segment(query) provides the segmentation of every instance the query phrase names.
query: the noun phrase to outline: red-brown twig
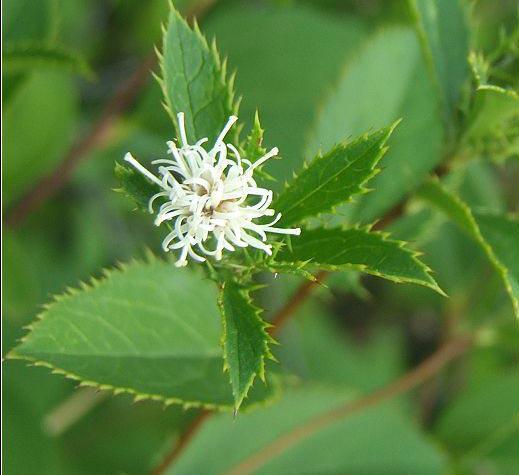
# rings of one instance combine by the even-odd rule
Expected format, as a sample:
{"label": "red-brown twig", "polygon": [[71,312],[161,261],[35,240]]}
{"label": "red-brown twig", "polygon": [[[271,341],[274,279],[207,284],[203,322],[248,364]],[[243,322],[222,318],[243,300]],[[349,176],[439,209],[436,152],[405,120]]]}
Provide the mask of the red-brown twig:
{"label": "red-brown twig", "polygon": [[[118,118],[134,101],[140,91],[151,76],[150,71],[157,62],[156,55],[153,53],[143,60],[134,73],[121,84],[104,108],[100,116],[83,137],[79,138],[69,150],[59,165],[47,175],[42,177],[4,216],[4,224],[10,228],[18,228],[29,215],[38,209],[47,200],[58,192],[68,181],[77,167],[87,156],[93,150],[102,145],[110,134]],[[185,13],[186,19],[200,18],[207,13],[217,0],[201,0],[193,5],[190,10]]]}
{"label": "red-brown twig", "polygon": [[15,228],[21,225],[28,215],[35,211],[49,198],[62,188],[69,180],[73,172],[90,151],[103,144],[110,133],[117,119],[133,101],[142,87],[150,76],[150,70],[156,62],[155,55],[149,55],[141,64],[131,76],[123,82],[115,94],[105,107],[100,117],[86,134],[75,143],[67,153],[60,164],[49,174],[41,178],[14,206],[5,216],[4,223],[8,228]]}
{"label": "red-brown twig", "polygon": [[[276,334],[288,320],[291,315],[300,307],[309,296],[316,285],[325,278],[328,272],[322,271],[315,275],[317,281],[306,281],[298,288],[284,306],[276,313],[272,319],[273,326],[269,328],[272,335]],[[210,410],[203,410],[200,414],[186,429],[177,442],[176,442],[160,464],[152,471],[150,475],[162,475],[177,459],[187,445],[212,413]]]}
{"label": "red-brown twig", "polygon": [[198,415],[188,426],[184,432],[181,435],[180,439],[175,444],[172,450],[167,454],[159,465],[153,469],[150,475],[160,475],[164,473],[187,445],[196,434],[201,426],[203,425],[206,420],[212,413],[210,410],[203,409]]}
{"label": "red-brown twig", "polygon": [[276,313],[272,319],[272,327],[269,328],[269,332],[272,336],[279,331],[293,314],[298,310],[316,286],[326,279],[328,272],[326,271],[320,271],[315,276],[315,281],[308,280],[302,283],[291,297],[280,310]]}
{"label": "red-brown twig", "polygon": [[[329,274],[327,271],[319,271],[315,276],[315,281],[306,281],[301,284],[282,308],[276,312],[272,319],[272,326],[269,330],[271,335],[275,335],[286,323],[303,304],[310,295],[317,285],[324,281]],[[153,470],[152,475],[160,475],[177,460],[183,449],[186,443],[183,442],[184,435],[176,445],[172,447],[171,452],[166,456],[168,460],[167,464],[161,463],[162,471]],[[405,209],[405,201],[391,209],[376,225],[376,229],[381,229],[391,223],[403,214]],[[190,425],[186,430],[185,435],[189,435],[189,441],[193,436],[194,432],[199,430],[202,424],[197,424],[193,429]],[[204,419],[205,420],[209,414],[205,414]]]}
{"label": "red-brown twig", "polygon": [[251,456],[245,459],[225,474],[228,475],[243,475],[251,473],[263,466],[270,460],[279,455],[302,440],[306,439],[325,427],[404,393],[420,385],[434,376],[450,362],[465,353],[471,347],[472,341],[469,337],[459,337],[447,343],[419,365],[393,382],[358,399],[338,407],[318,416],[282,435]]}

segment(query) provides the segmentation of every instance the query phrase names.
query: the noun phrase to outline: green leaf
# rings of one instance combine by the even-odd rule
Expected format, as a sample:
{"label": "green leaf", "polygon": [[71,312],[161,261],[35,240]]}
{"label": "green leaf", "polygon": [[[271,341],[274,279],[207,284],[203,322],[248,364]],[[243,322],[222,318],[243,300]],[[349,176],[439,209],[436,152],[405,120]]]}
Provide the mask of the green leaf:
{"label": "green leaf", "polygon": [[4,400],[3,409],[4,439],[2,443],[2,449],[10,455],[3,460],[3,470],[12,474],[37,473],[43,475],[65,475],[72,472],[72,467],[64,458],[62,453],[59,439],[53,437],[45,430],[44,421],[44,415],[71,393],[70,382],[62,381],[54,378],[41,368],[29,368],[20,362],[11,362],[3,367],[3,394]]}
{"label": "green leaf", "polygon": [[[354,205],[343,210],[350,218],[351,223],[370,223],[399,202],[409,192],[419,186],[428,174],[442,159],[443,134],[437,94],[422,57],[417,36],[411,29],[391,27],[374,34],[358,52],[354,60],[345,65],[343,76],[338,79],[336,89],[329,95],[322,108],[309,145],[309,152],[314,153],[321,149],[326,150],[345,137],[358,135],[369,129],[380,128],[402,117],[402,122],[391,138],[391,146],[383,162],[384,172],[375,177],[370,184],[373,191],[359,198]],[[345,218],[336,215],[334,222],[343,224]]]}
{"label": "green leaf", "polygon": [[160,81],[163,89],[166,107],[178,129],[176,113],[184,112],[187,138],[192,144],[203,137],[209,137],[209,144],[214,141],[230,116],[238,112],[238,102],[234,99],[233,78],[227,78],[226,61],[221,61],[215,44],[209,45],[196,24],[193,30],[172,6],[163,40],[163,50],[160,59],[162,77]]}
{"label": "green leaf", "polygon": [[469,51],[468,6],[461,0],[409,0],[410,6],[428,66],[440,91],[444,108],[444,113],[447,125],[452,123],[458,104],[463,86],[469,75],[468,58]]}
{"label": "green leaf", "polygon": [[263,156],[267,153],[267,149],[263,146],[264,132],[265,132],[261,125],[259,117],[259,113],[256,111],[252,128],[244,143],[242,148],[243,152],[243,156],[253,163]]}
{"label": "green leaf", "polygon": [[[265,129],[265,143],[278,147],[283,159],[269,164],[269,172],[277,179],[269,187],[280,190],[284,182],[292,177],[292,172],[302,166],[302,156],[312,157],[316,150],[310,155],[304,153],[305,142],[323,92],[331,86],[341,72],[345,59],[357,53],[359,43],[365,36],[367,28],[364,18],[342,10],[340,15],[331,15],[319,8],[297,2],[285,2],[284,6],[264,1],[259,9],[253,2],[240,3],[230,2],[216,14],[204,17],[204,31],[217,38],[219,48],[229,59],[229,64],[240,72],[236,79],[236,87],[243,95],[243,100],[240,104],[240,119],[253,119],[256,110],[261,111],[261,122]],[[327,149],[348,135],[341,135],[325,148]],[[395,120],[397,116],[377,126],[381,128]],[[370,125],[353,134],[359,135],[369,129]],[[284,54],[272,54],[281,48]]]}
{"label": "green leaf", "polygon": [[45,41],[54,40],[58,32],[60,11],[56,0],[43,0],[36,2],[29,0],[6,0],[2,3],[3,23],[3,32],[4,38],[9,42],[15,41],[36,40],[41,40]]}
{"label": "green leaf", "polygon": [[387,234],[358,228],[346,229],[331,229],[319,228],[317,229],[303,229],[300,236],[293,239],[275,255],[275,259],[281,262],[292,262],[296,263],[309,260],[314,265],[321,269],[338,270],[353,269],[390,280],[399,283],[413,283],[425,286],[444,294],[430,274],[430,269],[418,259],[418,253],[407,249],[404,242],[389,239]]}
{"label": "green leaf", "polygon": [[78,105],[78,94],[72,79],[66,74],[55,72],[39,72],[29,76],[26,80],[13,94],[7,106],[3,109],[5,146],[4,150],[4,176],[5,190],[4,199],[8,204],[18,199],[33,182],[50,172],[62,158],[72,141]]}
{"label": "green leaf", "polygon": [[[476,387],[464,392],[449,405],[441,416],[435,429],[435,433],[449,448],[456,455],[470,459],[484,458],[489,456],[515,432],[517,440],[519,429],[519,402],[517,396],[519,392],[519,374],[518,370],[506,372],[502,371],[486,379]],[[510,433],[507,429],[513,429]]]}
{"label": "green leaf", "polygon": [[18,42],[10,45],[3,50],[2,57],[5,70],[8,74],[15,73],[26,72],[37,69],[40,70],[49,70],[70,71],[78,73],[88,79],[92,79],[95,75],[87,62],[78,54],[62,46],[54,44],[44,44],[37,42]]}
{"label": "green leaf", "polygon": [[303,221],[306,218],[330,211],[337,205],[349,201],[353,195],[368,191],[363,187],[378,171],[376,166],[387,149],[384,145],[398,123],[370,134],[366,134],[350,142],[343,142],[337,145],[324,155],[319,155],[306,166],[303,170],[285,189],[272,206],[283,215],[281,221],[285,226]]}
{"label": "green leaf", "polygon": [[[365,326],[362,323],[354,328],[345,329],[343,321],[336,318],[330,305],[323,305],[322,299],[312,299],[299,310],[296,317],[290,320],[279,336],[280,346],[276,354],[283,367],[307,381],[332,384],[351,389],[371,391],[397,378],[405,369],[402,336],[390,326],[377,324]],[[364,312],[367,307],[360,306],[354,309],[348,308],[348,319],[366,322]],[[338,287],[327,280],[335,293]]]}
{"label": "green leaf", "polygon": [[[223,355],[220,343],[220,317],[216,302],[217,292],[214,284],[189,271],[177,269],[170,263],[153,259],[148,262],[135,262],[118,270],[107,272],[105,278],[90,285],[83,285],[81,290],[71,290],[48,305],[21,344],[9,354],[9,358],[20,358],[52,368],[56,372],[80,381],[84,385],[133,394],[136,399],[154,399],[168,404],[177,403],[187,406],[199,406],[217,408],[234,408],[234,400],[228,379],[223,372]],[[248,402],[263,400],[271,390],[262,385],[250,395]]]}
{"label": "green leaf", "polygon": [[225,282],[220,292],[219,305],[222,317],[223,329],[223,334],[222,338],[224,351],[225,369],[229,372],[235,404],[235,411],[237,411],[252,385],[257,375],[265,382],[265,359],[273,358],[269,348],[269,343],[274,342],[267,332],[268,324],[260,317],[260,309],[254,305],[250,296],[251,291],[230,280]]}
{"label": "green leaf", "polygon": [[[263,146],[264,132],[265,132],[261,125],[258,112],[256,111],[253,124],[250,132],[242,144],[241,149],[242,156],[253,163],[264,156],[267,152],[267,149]],[[264,170],[262,164],[255,169],[256,175],[261,179],[273,182],[276,180]],[[281,158],[278,154],[275,158],[279,159]]]}
{"label": "green leaf", "polygon": [[419,196],[432,204],[445,214],[474,240],[483,250],[503,281],[512,303],[515,315],[519,318],[519,221],[510,217],[480,213],[475,213],[461,199],[441,185],[437,180],[432,180],[419,189]]}
{"label": "green leaf", "polygon": [[517,139],[519,124],[519,95],[514,91],[490,85],[480,85],[476,90],[473,104],[468,116],[466,129],[462,139],[463,143],[472,145],[478,151],[482,150],[493,159],[504,159],[511,155],[519,156],[519,146]]}
{"label": "green leaf", "polygon": [[136,172],[133,168],[127,167],[116,163],[115,170],[115,174],[120,186],[116,191],[121,193],[134,202],[141,211],[148,212],[148,204],[151,197],[158,192],[156,184],[152,183],[141,174]]}
{"label": "green leaf", "polygon": [[[351,474],[374,475],[387,474],[410,475],[435,475],[446,472],[446,459],[437,447],[421,434],[417,427],[394,406],[381,405],[364,410],[345,418],[335,417],[326,423],[308,429],[309,422],[353,400],[351,392],[333,388],[305,386],[298,389],[290,391],[275,405],[242,415],[234,420],[225,415],[215,417],[206,423],[172,467],[165,473],[178,475],[198,473],[202,474],[245,473],[276,475],[301,474]],[[243,461],[254,461],[259,465],[252,469],[233,472]],[[289,434],[295,436],[286,443]]]}

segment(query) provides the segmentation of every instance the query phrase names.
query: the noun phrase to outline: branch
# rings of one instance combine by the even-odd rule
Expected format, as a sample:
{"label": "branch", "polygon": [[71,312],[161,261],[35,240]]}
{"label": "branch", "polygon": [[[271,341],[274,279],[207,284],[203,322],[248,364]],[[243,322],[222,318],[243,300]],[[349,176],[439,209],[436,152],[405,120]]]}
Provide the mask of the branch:
{"label": "branch", "polygon": [[[305,281],[294,293],[284,306],[276,313],[272,319],[273,326],[269,328],[270,335],[275,335],[295,312],[305,301],[310,295],[315,286],[319,285],[320,281],[324,280],[329,273],[325,271],[322,271],[315,275],[317,281]],[[163,460],[157,467],[153,469],[150,475],[162,475],[177,460],[181,453],[200,429],[204,423],[214,412],[207,410],[203,410],[198,417],[194,419],[168,453]]]}
{"label": "branch", "polygon": [[269,328],[269,333],[273,335],[279,332],[280,329],[288,320],[301,306],[310,295],[314,288],[327,278],[329,272],[325,271],[320,271],[315,276],[315,280],[303,282],[298,288],[292,296],[280,310],[276,313],[272,319],[272,327]]}
{"label": "branch", "polygon": [[66,184],[77,167],[89,152],[103,144],[110,133],[118,117],[129,107],[148,78],[150,72],[156,61],[155,55],[150,55],[141,64],[131,76],[121,84],[118,90],[105,107],[99,119],[93,125],[86,135],[76,142],[67,153],[60,164],[49,174],[41,178],[14,206],[5,216],[4,224],[10,228],[15,228],[21,225],[28,215],[37,210],[43,203],[57,192]]}
{"label": "branch", "polygon": [[[280,330],[302,305],[311,294],[315,287],[324,281],[330,273],[327,271],[319,271],[315,276],[315,281],[305,281],[299,286],[291,297],[286,303],[272,318],[272,327],[269,328],[269,332],[272,336],[278,333]],[[199,430],[202,424],[197,423],[193,429],[190,425],[187,429],[185,433],[181,438],[178,444],[173,446],[170,453],[165,457],[169,460],[167,464],[161,463],[161,470],[155,469],[151,475],[160,475],[164,473],[166,469],[174,463],[179,456],[186,443],[193,437],[193,432]],[[381,229],[387,226],[404,214],[406,199],[387,212],[373,228]],[[184,435],[188,436],[187,442],[184,442]],[[206,419],[209,414],[204,414],[204,420]]]}
{"label": "branch", "polygon": [[[31,213],[39,209],[44,202],[56,194],[69,180],[75,170],[91,151],[105,143],[118,119],[134,101],[140,91],[150,77],[150,71],[155,65],[157,61],[156,55],[153,53],[146,57],[130,77],[121,83],[114,95],[107,103],[100,116],[87,133],[74,144],[68,151],[60,164],[49,174],[43,177],[26,193],[20,199],[5,215],[4,220],[5,226],[12,229],[19,227]],[[203,0],[195,3],[186,13],[185,17],[191,21],[195,16],[199,19],[208,12],[211,7],[215,4],[217,0]]]}
{"label": "branch", "polygon": [[187,446],[193,437],[195,436],[199,429],[213,412],[204,408],[198,415],[189,425],[181,435],[179,439],[175,444],[172,450],[168,453],[160,464],[152,471],[150,475],[160,475],[164,473],[178,456],[185,446]]}
{"label": "branch", "polygon": [[285,434],[275,440],[256,453],[247,458],[226,473],[228,475],[244,475],[255,471],[271,460],[299,442],[309,437],[329,425],[400,395],[418,386],[437,374],[450,362],[465,353],[472,346],[472,340],[467,337],[459,337],[446,344],[415,368],[397,380],[361,398],[338,407],[316,417]]}

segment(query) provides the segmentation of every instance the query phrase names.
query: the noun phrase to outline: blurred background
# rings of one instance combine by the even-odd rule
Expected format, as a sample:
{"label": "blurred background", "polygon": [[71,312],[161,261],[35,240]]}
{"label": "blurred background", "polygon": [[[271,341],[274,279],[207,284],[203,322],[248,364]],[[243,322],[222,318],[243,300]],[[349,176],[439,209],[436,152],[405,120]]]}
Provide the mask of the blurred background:
{"label": "blurred background", "polygon": [[[160,45],[160,24],[167,18],[167,0],[3,0],[3,154],[4,224],[3,247],[3,350],[7,353],[51,296],[108,267],[142,253],[145,246],[157,251],[161,236],[148,217],[133,212],[133,204],[115,192],[114,164],[130,149],[136,157],[155,158],[165,154],[165,141],[173,137],[172,123],[161,105],[161,89],[148,71],[155,69],[153,45]],[[467,318],[471,323],[504,322],[488,330],[488,347],[481,347],[405,401],[407,417],[440,445],[446,456],[456,460],[481,443],[480,434],[496,431],[519,410],[519,332],[500,282],[479,249],[437,216],[433,232],[419,233],[417,222],[407,218],[392,225],[396,236],[411,239],[435,272],[438,281],[451,297],[446,300],[424,289],[359,278],[354,273],[333,276],[282,333],[277,354],[284,367],[304,379],[347,387],[362,393],[390,381],[437,349],[452,323]],[[267,170],[283,183],[323,142],[315,143],[315,127],[321,106],[351,62],[384,29],[409,26],[411,19],[403,0],[214,0],[173,2],[188,17],[197,16],[203,32],[212,37],[237,73],[237,91],[244,96],[239,117],[249,123],[258,107],[269,145],[279,147],[283,159]],[[75,389],[76,383],[16,360],[4,364],[4,468],[6,474],[142,474],[153,468],[196,413],[149,402],[134,403],[127,397]],[[485,160],[473,162],[460,185],[461,195],[472,205],[517,212],[519,200],[518,161],[496,168]],[[472,44],[480,51],[492,51],[499,42],[499,31],[515,28],[518,4],[513,0],[482,0],[474,2]],[[518,423],[502,441],[472,458],[464,474],[519,474],[519,427]],[[273,312],[281,306],[298,283],[297,279],[279,277],[262,297],[266,308]],[[407,69],[402,63],[391,70],[396,81]],[[399,114],[413,117],[413,100]],[[517,84],[518,76],[513,74],[501,81]],[[52,180],[40,181],[58,168]],[[377,101],[370,106],[376,115]]]}

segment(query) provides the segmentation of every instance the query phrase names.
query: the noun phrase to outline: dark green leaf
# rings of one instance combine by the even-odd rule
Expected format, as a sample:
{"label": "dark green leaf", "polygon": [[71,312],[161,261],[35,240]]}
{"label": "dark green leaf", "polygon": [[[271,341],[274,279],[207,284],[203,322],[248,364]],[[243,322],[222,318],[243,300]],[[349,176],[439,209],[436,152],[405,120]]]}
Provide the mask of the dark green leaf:
{"label": "dark green leaf", "polygon": [[331,270],[354,269],[369,274],[377,276],[399,283],[414,283],[428,287],[442,294],[441,290],[430,274],[430,269],[417,258],[418,254],[404,247],[405,243],[389,239],[387,234],[358,228],[346,229],[328,229],[320,228],[302,230],[301,236],[291,239],[290,244],[284,247],[276,254],[275,259],[281,262],[294,262],[309,261],[318,268]]}
{"label": "dark green leaf", "polygon": [[34,42],[23,42],[19,43],[11,44],[3,50],[2,54],[3,64],[7,73],[15,73],[26,72],[37,69],[40,70],[62,70],[75,72],[89,79],[93,78],[94,74],[87,62],[80,56],[76,53],[62,46],[51,44],[45,44]]}
{"label": "dark green leaf", "polygon": [[3,23],[3,39],[9,41],[41,40],[45,41],[54,40],[58,32],[59,16],[59,11],[56,0],[40,0],[36,2],[29,0],[6,0],[2,3]]}
{"label": "dark green leaf", "polygon": [[287,185],[273,206],[278,211],[283,215],[281,221],[285,226],[300,222],[307,218],[323,213],[332,211],[336,205],[349,201],[353,195],[368,191],[363,187],[378,171],[377,164],[387,150],[385,144],[397,124],[397,122],[390,127],[385,128],[371,134],[366,134],[353,141],[338,144],[327,153],[314,158],[294,180]]}
{"label": "dark green leaf", "polygon": [[151,197],[158,192],[157,185],[152,183],[141,174],[136,172],[133,168],[126,167],[117,163],[115,169],[115,174],[120,186],[116,191],[120,192],[133,201],[141,211],[148,211],[148,204]]}
{"label": "dark green leaf", "polygon": [[260,317],[260,309],[254,306],[248,289],[240,287],[236,282],[230,280],[225,282],[220,294],[219,305],[222,317],[223,329],[223,335],[222,339],[224,351],[225,369],[229,372],[235,404],[236,412],[252,386],[257,375],[265,382],[265,359],[272,357],[269,347],[272,339],[267,332],[268,324]]}

